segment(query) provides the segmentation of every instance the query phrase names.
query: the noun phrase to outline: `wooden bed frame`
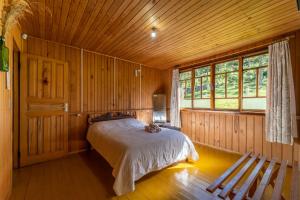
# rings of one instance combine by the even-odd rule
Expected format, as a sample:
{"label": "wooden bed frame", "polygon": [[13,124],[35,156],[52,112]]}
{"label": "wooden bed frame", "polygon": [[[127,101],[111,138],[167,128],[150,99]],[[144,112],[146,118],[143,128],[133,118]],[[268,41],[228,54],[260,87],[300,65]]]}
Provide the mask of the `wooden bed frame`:
{"label": "wooden bed frame", "polygon": [[89,114],[88,117],[88,124],[90,125],[96,122],[103,121],[115,120],[129,118],[135,118],[136,120],[137,114],[136,116],[136,111],[124,111],[120,112],[115,112],[99,113]]}
{"label": "wooden bed frame", "polygon": [[[266,157],[261,157],[257,155],[253,155],[250,151],[243,156],[224,173],[210,185],[207,189],[208,192],[213,193],[222,199],[228,199],[238,200],[249,199],[258,200],[262,199],[264,193],[267,186],[271,185],[273,189],[272,194],[272,200],[280,200],[285,199],[282,195],[282,189],[284,184],[284,180],[286,175],[287,163],[286,159],[279,164],[278,165],[274,159],[268,162]],[[299,200],[300,198],[299,193],[300,195],[299,186],[300,180],[300,175],[298,162],[293,162],[293,171],[291,183],[291,200]],[[242,184],[240,188],[235,188],[238,183],[240,182],[247,172],[250,172],[249,175]],[[225,185],[222,184],[226,181]]]}

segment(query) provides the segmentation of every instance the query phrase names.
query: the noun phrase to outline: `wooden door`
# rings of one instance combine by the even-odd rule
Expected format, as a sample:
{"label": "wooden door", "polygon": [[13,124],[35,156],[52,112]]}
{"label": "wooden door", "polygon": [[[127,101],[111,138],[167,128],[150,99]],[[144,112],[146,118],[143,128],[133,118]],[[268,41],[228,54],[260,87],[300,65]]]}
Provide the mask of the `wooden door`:
{"label": "wooden door", "polygon": [[22,166],[44,161],[60,157],[66,154],[68,150],[68,67],[67,63],[61,61],[28,54],[21,54],[20,89],[20,165]]}

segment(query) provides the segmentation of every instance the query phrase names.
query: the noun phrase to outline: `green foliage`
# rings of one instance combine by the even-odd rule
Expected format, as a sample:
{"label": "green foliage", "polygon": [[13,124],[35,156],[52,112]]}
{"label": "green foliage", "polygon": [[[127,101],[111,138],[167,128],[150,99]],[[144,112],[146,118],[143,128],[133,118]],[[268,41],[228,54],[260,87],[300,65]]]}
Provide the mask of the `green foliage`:
{"label": "green foliage", "polygon": [[255,69],[253,70],[248,70],[243,72],[243,97],[255,97],[256,95],[256,71]]}
{"label": "green foliage", "polygon": [[[194,98],[206,98],[210,98],[211,89],[210,86],[210,77],[208,76],[204,76],[206,77],[196,78],[195,77],[194,94]],[[202,91],[202,97],[201,96],[201,89]],[[201,78],[202,80],[202,86],[201,83]]]}
{"label": "green foliage", "polygon": [[239,67],[239,63],[238,60],[232,60],[234,61],[223,62],[225,63],[216,64],[215,69],[215,73],[217,74],[227,72],[237,71]]}
{"label": "green foliage", "polygon": [[268,66],[269,58],[268,54],[261,54],[263,55],[254,56],[246,58],[243,59],[243,69],[255,68],[264,66]]}
{"label": "green foliage", "polygon": [[192,77],[192,71],[186,71],[188,72],[184,72],[180,73],[180,80],[182,80],[191,79]]}
{"label": "green foliage", "polygon": [[225,74],[221,74],[219,75],[215,75],[215,97],[218,98],[225,98]]}
{"label": "green foliage", "polygon": [[211,66],[206,66],[208,67],[203,67],[196,69],[195,70],[195,77],[200,77],[210,75],[211,68],[209,67]]}
{"label": "green foliage", "polygon": [[227,76],[227,97],[238,97],[239,95],[239,88],[238,84],[239,82],[239,77],[238,72],[231,72],[233,73],[228,73]]}
{"label": "green foliage", "polygon": [[267,72],[267,68],[261,68],[260,70],[259,68],[258,84],[258,96],[266,96],[267,82],[267,78],[268,74]]}

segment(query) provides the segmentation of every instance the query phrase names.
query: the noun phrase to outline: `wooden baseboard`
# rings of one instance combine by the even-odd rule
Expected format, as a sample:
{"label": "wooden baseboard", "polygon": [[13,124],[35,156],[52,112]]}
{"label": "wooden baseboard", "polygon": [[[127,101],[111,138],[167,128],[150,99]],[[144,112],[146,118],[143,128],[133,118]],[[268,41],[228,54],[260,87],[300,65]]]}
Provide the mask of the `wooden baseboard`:
{"label": "wooden baseboard", "polygon": [[194,142],[193,140],[193,143],[205,146],[218,150],[224,151],[230,153],[236,154],[239,155],[244,155],[242,154],[241,153],[226,149],[221,147],[217,147],[212,145],[207,144],[198,142]]}

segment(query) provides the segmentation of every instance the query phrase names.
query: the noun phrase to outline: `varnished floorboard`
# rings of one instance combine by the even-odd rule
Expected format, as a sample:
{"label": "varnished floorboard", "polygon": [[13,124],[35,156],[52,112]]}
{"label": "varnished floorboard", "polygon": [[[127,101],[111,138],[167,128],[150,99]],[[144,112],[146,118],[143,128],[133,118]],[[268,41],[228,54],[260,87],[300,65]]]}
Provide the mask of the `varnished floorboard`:
{"label": "varnished floorboard", "polygon": [[[144,177],[136,183],[136,191],[120,197],[116,197],[112,188],[114,181],[112,174],[111,176],[112,169],[104,159],[96,151],[89,151],[71,155],[64,158],[22,168],[14,171],[14,180],[12,200],[88,200],[121,199],[128,200],[132,199],[141,200],[146,199],[150,200],[157,199],[161,200],[176,199],[205,199],[203,196],[203,191],[207,186],[211,182],[220,175],[238,159],[239,155],[229,153],[198,145],[196,147],[201,159],[195,163],[181,163],[148,175]],[[290,186],[286,183],[285,187]]]}

